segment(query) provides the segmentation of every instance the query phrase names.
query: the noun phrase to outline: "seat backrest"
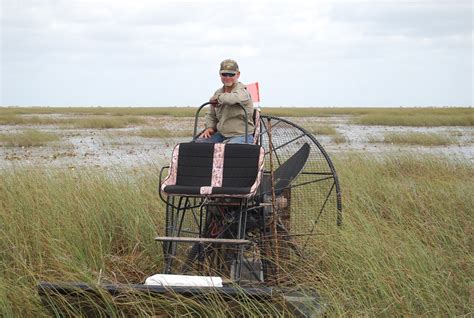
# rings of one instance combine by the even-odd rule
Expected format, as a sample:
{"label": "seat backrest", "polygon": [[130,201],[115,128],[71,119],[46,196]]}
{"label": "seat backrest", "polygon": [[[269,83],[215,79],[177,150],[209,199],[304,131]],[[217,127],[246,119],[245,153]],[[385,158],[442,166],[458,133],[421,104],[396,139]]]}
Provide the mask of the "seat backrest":
{"label": "seat backrest", "polygon": [[248,197],[254,195],[260,183],[264,161],[264,151],[262,147],[250,144],[198,143],[180,143],[173,151],[172,160],[168,177],[164,181],[161,186],[161,190],[165,193],[170,194]]}

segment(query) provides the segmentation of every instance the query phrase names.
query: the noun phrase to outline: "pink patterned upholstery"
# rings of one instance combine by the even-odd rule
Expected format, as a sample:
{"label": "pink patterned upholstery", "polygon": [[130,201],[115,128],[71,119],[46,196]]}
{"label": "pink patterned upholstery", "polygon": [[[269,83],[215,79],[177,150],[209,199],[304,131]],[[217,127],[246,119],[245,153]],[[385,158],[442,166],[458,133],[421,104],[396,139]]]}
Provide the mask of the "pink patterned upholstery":
{"label": "pink patterned upholstery", "polygon": [[174,147],[169,174],[160,187],[161,192],[170,195],[203,196],[214,197],[237,197],[244,198],[254,196],[262,178],[264,162],[264,150],[261,146],[246,144],[228,144],[220,143],[212,144],[184,143]]}

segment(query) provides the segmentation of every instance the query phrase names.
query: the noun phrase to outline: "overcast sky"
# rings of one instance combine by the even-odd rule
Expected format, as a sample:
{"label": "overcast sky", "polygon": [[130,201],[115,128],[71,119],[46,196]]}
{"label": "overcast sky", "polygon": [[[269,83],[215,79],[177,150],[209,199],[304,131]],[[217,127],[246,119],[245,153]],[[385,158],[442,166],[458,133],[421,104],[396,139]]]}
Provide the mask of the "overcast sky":
{"label": "overcast sky", "polygon": [[239,62],[242,83],[260,82],[261,106],[473,106],[473,4],[471,0],[432,0],[298,1],[256,0],[250,1],[172,0],[1,0],[1,81],[0,105],[90,106],[196,106],[207,100],[220,85],[218,70],[221,59],[232,58]]}

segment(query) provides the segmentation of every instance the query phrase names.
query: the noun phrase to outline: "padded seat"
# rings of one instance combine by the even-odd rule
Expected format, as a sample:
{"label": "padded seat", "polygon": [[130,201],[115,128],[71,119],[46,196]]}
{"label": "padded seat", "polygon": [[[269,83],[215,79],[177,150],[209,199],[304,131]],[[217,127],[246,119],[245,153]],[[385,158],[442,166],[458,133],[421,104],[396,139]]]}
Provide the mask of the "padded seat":
{"label": "padded seat", "polygon": [[180,143],[174,149],[169,174],[162,184],[161,191],[166,194],[171,195],[205,196],[214,197],[250,197],[254,195],[259,185],[262,174],[264,161],[264,150],[261,146],[252,144],[196,143]]}

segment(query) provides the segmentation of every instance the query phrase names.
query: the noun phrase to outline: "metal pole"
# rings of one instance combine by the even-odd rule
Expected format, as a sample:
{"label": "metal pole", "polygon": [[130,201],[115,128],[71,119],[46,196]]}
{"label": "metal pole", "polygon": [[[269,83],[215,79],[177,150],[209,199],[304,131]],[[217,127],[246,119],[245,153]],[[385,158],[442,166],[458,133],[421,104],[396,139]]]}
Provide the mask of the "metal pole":
{"label": "metal pole", "polygon": [[278,239],[277,228],[278,216],[276,207],[275,184],[274,180],[273,157],[272,132],[271,119],[268,119],[268,131],[269,145],[270,163],[270,167],[272,190],[272,213],[273,211],[272,224],[273,238],[275,262],[275,270],[276,282],[279,286],[279,254]]}

